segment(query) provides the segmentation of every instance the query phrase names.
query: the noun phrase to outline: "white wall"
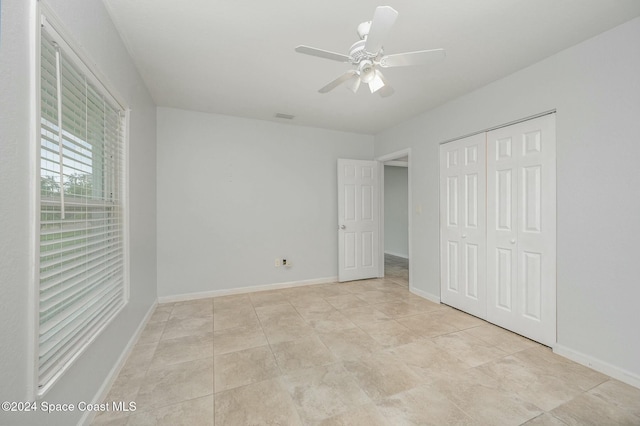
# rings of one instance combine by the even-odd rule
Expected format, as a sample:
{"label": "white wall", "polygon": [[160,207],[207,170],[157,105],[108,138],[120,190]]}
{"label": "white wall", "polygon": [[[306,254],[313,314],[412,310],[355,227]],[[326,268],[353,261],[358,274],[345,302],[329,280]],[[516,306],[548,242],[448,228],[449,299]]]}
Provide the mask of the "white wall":
{"label": "white wall", "polygon": [[408,167],[390,166],[384,165],[384,252],[393,255],[408,258]]}
{"label": "white wall", "polygon": [[412,147],[413,204],[426,206],[421,215],[414,213],[412,227],[413,256],[421,261],[413,265],[413,282],[416,288],[432,295],[439,295],[438,144],[443,141],[552,109],[557,109],[557,321],[558,351],[604,369],[615,370],[620,378],[627,373],[628,380],[640,384],[640,341],[638,337],[640,292],[640,278],[637,265],[640,258],[640,244],[636,241],[640,235],[640,173],[638,168],[640,123],[640,17],[451,102],[376,136],[376,156]]}
{"label": "white wall", "polygon": [[[157,122],[158,150],[158,295],[162,297],[236,289],[246,287],[335,277],[337,273],[337,158],[373,159],[373,137],[369,136],[248,119],[165,108],[159,108]],[[291,268],[275,268],[274,259],[285,256],[293,263]]]}
{"label": "white wall", "polygon": [[[156,297],[155,132],[155,106],[100,0],[48,0],[51,6],[73,36],[90,55],[98,68],[131,107],[130,154],[131,299],[127,307],[51,390],[44,396],[47,402],[67,402],[92,401]],[[0,401],[29,401],[28,371],[33,362],[28,350],[28,342],[33,336],[28,319],[33,315],[30,308],[29,291],[34,285],[30,277],[31,270],[29,240],[32,231],[29,219],[30,205],[30,152],[30,102],[34,95],[29,88],[30,64],[29,41],[36,22],[29,17],[36,4],[36,0],[2,0],[0,46],[0,233],[0,275],[2,294],[0,300]],[[77,423],[82,413],[76,412],[49,416],[39,412],[32,415],[22,414],[11,417],[0,411],[0,424],[30,424],[67,425]]]}

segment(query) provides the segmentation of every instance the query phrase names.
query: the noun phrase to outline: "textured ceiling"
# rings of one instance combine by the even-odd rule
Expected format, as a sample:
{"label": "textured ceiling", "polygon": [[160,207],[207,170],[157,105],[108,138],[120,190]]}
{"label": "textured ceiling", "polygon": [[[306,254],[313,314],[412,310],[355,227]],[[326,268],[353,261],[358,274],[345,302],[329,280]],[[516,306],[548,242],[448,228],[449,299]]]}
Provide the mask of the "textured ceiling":
{"label": "textured ceiling", "polygon": [[[157,105],[369,134],[375,134],[429,109],[516,71],[640,15],[640,0],[391,0],[378,3],[364,0],[332,0],[314,1],[288,0],[267,1],[261,0],[103,0],[107,7]],[[385,75],[396,93],[386,98],[370,94],[365,85],[355,95],[345,87],[339,87],[325,95],[316,91],[352,66],[293,52],[296,45],[303,44],[345,54],[357,39],[357,24],[371,19],[377,5],[390,5],[400,14],[384,46],[387,54],[444,47],[448,56],[439,64],[428,66],[385,69]],[[294,115],[293,121],[275,118],[276,112]]]}

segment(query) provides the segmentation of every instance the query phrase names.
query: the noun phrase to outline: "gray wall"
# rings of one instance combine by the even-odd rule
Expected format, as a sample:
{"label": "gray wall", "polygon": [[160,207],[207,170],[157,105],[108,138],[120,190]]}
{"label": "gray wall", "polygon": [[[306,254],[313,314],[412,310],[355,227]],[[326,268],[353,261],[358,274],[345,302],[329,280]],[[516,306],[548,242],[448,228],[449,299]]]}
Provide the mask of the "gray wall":
{"label": "gray wall", "polygon": [[[93,399],[156,298],[156,205],[155,170],[156,108],[100,0],[48,0],[74,39],[79,42],[100,70],[131,107],[130,150],[130,196],[131,300],[125,309],[45,396],[47,402],[68,402],[89,401]],[[30,166],[34,161],[30,153],[30,103],[35,95],[30,91],[29,80],[31,62],[29,42],[34,26],[29,12],[35,7],[36,0],[2,0],[2,17],[0,41],[0,172],[0,275],[2,294],[0,301],[0,400],[24,401],[29,399],[28,371],[33,363],[27,347],[34,334],[28,319],[32,316],[30,289],[35,286],[30,276],[32,268],[29,242],[34,232],[29,217],[31,197],[29,181],[33,179]],[[25,414],[11,417],[0,411],[0,424],[75,424],[83,413],[76,411],[68,414],[43,415],[40,411],[33,416]]]}
{"label": "gray wall", "polygon": [[384,165],[384,252],[393,255],[408,258],[408,167],[388,166]]}
{"label": "gray wall", "polygon": [[[255,286],[336,277],[337,270],[337,158],[372,159],[374,137],[249,119],[164,108],[158,108],[158,295],[162,297],[226,290]],[[285,256],[294,264],[291,268],[275,268],[274,259]]]}
{"label": "gray wall", "polygon": [[638,170],[640,122],[640,17],[411,120],[376,136],[375,155],[379,156],[408,147],[412,147],[413,204],[426,206],[421,214],[413,213],[412,231],[413,257],[421,260],[413,265],[413,283],[418,290],[435,296],[439,296],[438,144],[443,141],[552,109],[557,109],[557,332],[559,350],[600,367],[612,368],[640,383],[640,340],[638,336],[638,304],[640,300],[640,276],[638,271],[640,224],[640,174]]}

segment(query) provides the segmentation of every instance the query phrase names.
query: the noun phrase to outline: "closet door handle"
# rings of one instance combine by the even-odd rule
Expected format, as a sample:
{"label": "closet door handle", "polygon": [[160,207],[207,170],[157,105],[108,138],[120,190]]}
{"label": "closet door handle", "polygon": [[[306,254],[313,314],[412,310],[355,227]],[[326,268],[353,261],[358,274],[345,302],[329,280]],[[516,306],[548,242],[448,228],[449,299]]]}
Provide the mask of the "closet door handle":
{"label": "closet door handle", "polygon": [[511,244],[515,244],[516,243],[516,239],[512,239],[510,240]]}
{"label": "closet door handle", "polygon": [[467,237],[467,235],[466,234],[462,234],[462,237],[463,239]]}

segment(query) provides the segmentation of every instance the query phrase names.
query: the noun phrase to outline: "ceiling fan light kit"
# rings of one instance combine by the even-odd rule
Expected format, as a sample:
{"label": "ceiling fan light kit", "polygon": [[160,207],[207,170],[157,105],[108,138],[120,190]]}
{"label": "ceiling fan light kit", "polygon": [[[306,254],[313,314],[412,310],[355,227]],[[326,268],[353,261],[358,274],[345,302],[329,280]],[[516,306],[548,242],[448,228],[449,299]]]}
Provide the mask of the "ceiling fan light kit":
{"label": "ceiling fan light kit", "polygon": [[389,55],[384,54],[382,42],[395,22],[399,12],[388,6],[380,6],[375,9],[373,20],[361,23],[357,28],[360,40],[353,44],[349,51],[349,56],[303,45],[296,47],[296,52],[341,62],[348,63],[357,66],[319,89],[319,93],[326,93],[343,83],[347,82],[347,87],[356,94],[362,82],[366,83],[372,93],[378,92],[383,98],[393,94],[393,90],[378,67],[385,68],[418,65],[424,65],[441,60],[445,57],[444,49],[433,49]]}

